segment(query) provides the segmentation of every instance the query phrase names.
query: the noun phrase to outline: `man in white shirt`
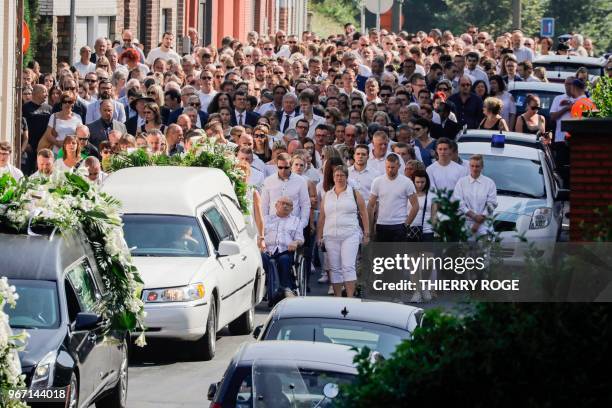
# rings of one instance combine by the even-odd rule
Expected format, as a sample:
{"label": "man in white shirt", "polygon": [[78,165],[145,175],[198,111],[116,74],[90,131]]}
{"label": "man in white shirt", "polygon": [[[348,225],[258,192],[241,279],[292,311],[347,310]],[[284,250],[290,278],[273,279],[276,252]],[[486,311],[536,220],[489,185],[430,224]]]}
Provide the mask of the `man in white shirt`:
{"label": "man in white shirt", "polygon": [[497,189],[493,180],[481,174],[483,167],[483,157],[480,155],[475,155],[470,158],[469,164],[470,168],[470,174],[459,179],[455,187],[453,194],[453,199],[459,200],[460,204],[459,209],[466,217],[466,226],[474,237],[481,235],[486,235],[488,231],[485,221],[492,215],[494,210],[497,206]]}
{"label": "man in white shirt", "polygon": [[431,190],[434,194],[439,190],[452,191],[460,178],[468,175],[468,171],[466,167],[452,161],[452,150],[450,140],[446,138],[441,138],[437,140],[436,148],[436,152],[438,156],[438,160],[430,165],[426,170],[430,178]]}
{"label": "man in white shirt", "polygon": [[[368,202],[368,215],[371,220],[376,220],[376,242],[405,242],[407,237],[407,226],[411,225],[418,211],[419,206],[415,186],[411,180],[399,172],[400,158],[394,154],[387,157],[386,162],[386,173],[378,177],[373,181]],[[408,202],[410,202],[410,210],[408,210]],[[377,208],[377,219],[375,216]]]}
{"label": "man in white shirt", "polygon": [[364,199],[367,204],[369,198],[372,184],[375,178],[382,174],[368,166],[369,149],[367,145],[361,144],[355,147],[354,156],[354,164],[349,167],[349,181],[353,182],[354,186],[360,193]]}
{"label": "man in white shirt", "polygon": [[300,119],[304,119],[308,121],[309,127],[306,137],[313,140],[316,127],[321,124],[325,124],[325,118],[314,114],[313,109],[315,98],[313,91],[309,89],[306,89],[300,94],[298,99],[300,106],[301,114],[296,116],[292,119],[290,121],[288,129],[295,129],[297,123]]}
{"label": "man in white shirt", "polygon": [[2,141],[0,144],[0,177],[4,175],[5,173],[9,173],[15,180],[20,180],[23,176],[21,170],[10,164],[9,161],[11,155],[12,149],[11,145],[7,141]]}
{"label": "man in white shirt", "polygon": [[53,152],[49,149],[41,149],[37,154],[37,171],[30,176],[32,178],[50,177],[52,175],[54,168],[54,156]]}
{"label": "man in white shirt", "polygon": [[340,90],[341,93],[343,93],[352,98],[354,94],[358,94],[365,103],[366,99],[365,93],[361,91],[354,86],[355,84],[356,76],[355,72],[351,69],[347,68],[342,74],[342,87]]}
{"label": "man in white shirt", "polygon": [[207,112],[208,107],[210,103],[214,97],[217,93],[213,88],[213,73],[206,69],[201,72],[199,84],[200,84],[200,89],[197,93],[201,104],[200,108],[203,112]]}
{"label": "man in white shirt", "polygon": [[275,204],[278,199],[285,196],[290,197],[293,202],[293,209],[291,214],[299,217],[300,221],[301,229],[305,228],[308,224],[309,220],[311,206],[307,183],[305,178],[296,174],[291,174],[290,165],[291,157],[285,153],[281,153],[277,159],[277,166],[278,172],[268,177],[264,181],[262,191],[262,205],[263,215],[274,214]]}
{"label": "man in white shirt", "polygon": [[487,93],[490,89],[490,86],[488,76],[485,71],[481,69],[478,65],[480,58],[478,52],[473,51],[466,54],[466,65],[464,69],[464,74],[468,75],[474,78],[474,82],[478,80],[481,80],[485,82],[487,90]]}
{"label": "man in white shirt", "polygon": [[96,64],[92,63],[90,60],[92,52],[91,48],[88,46],[83,46],[80,50],[80,60],[73,65],[78,71],[80,77],[84,78],[88,72],[95,72],[96,68]]}
{"label": "man in white shirt", "polygon": [[[389,139],[386,132],[379,130],[374,133],[372,137],[371,150],[369,157],[368,166],[378,173],[383,174],[385,173],[386,163],[386,158],[391,155],[397,155],[389,149]],[[405,166],[404,162],[400,159],[400,171],[403,175]]]}
{"label": "man in white shirt", "polygon": [[[274,202],[274,212],[270,214],[265,215],[264,220],[265,229],[264,236],[259,238],[265,241],[265,249],[262,253],[262,261],[266,272],[268,289],[269,302],[272,301],[271,297],[279,287],[284,288],[294,289],[294,285],[291,278],[290,271],[295,250],[304,243],[303,230],[301,226],[299,217],[291,215],[294,204],[291,198],[287,196],[281,196]],[[276,280],[276,274],[272,273],[271,259],[275,259],[277,267],[278,283]]]}
{"label": "man in white shirt", "polygon": [[565,94],[558,95],[552,101],[550,109],[550,116],[551,120],[556,121],[556,127],[554,141],[556,143],[565,142],[565,133],[561,129],[561,121],[564,120],[571,119],[571,113],[570,113],[574,100],[572,92],[572,86],[575,77],[571,76],[566,78],[564,82],[565,90]]}
{"label": "man in white shirt", "polygon": [[174,35],[170,32],[164,32],[162,39],[161,46],[153,49],[150,51],[147,57],[146,62],[151,68],[157,58],[161,58],[166,61],[172,59],[179,65],[181,58],[176,52],[172,50],[172,46],[174,39]]}
{"label": "man in white shirt", "polygon": [[102,171],[100,161],[94,156],[90,156],[85,159],[84,163],[84,168],[87,172],[86,174],[87,178],[91,183],[96,185],[101,186],[104,181],[108,175],[108,174]]}

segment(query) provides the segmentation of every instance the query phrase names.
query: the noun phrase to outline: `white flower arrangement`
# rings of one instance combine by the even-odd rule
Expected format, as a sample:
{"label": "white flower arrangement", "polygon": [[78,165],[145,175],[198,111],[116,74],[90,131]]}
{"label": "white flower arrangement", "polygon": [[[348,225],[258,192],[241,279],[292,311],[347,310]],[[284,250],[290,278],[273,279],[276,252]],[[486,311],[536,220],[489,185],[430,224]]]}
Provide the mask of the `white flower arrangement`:
{"label": "white flower arrangement", "polygon": [[99,190],[97,186],[89,183],[78,174],[56,172],[51,178],[26,178],[16,181],[7,174],[0,178],[0,224],[19,233],[36,234],[31,230],[36,227],[44,227],[57,228],[63,235],[83,231],[93,251],[97,268],[102,276],[106,291],[105,295],[100,305],[100,312],[106,318],[110,319],[112,329],[125,330],[137,329],[143,332],[136,341],[137,345],[144,346],[144,304],[141,298],[143,283],[134,264],[124,239],[118,201]]}
{"label": "white flower arrangement", "polygon": [[17,352],[22,348],[27,338],[27,333],[24,332],[13,336],[8,317],[4,311],[4,306],[15,307],[18,296],[15,292],[15,287],[9,285],[6,276],[0,279],[0,407],[15,408],[27,407],[27,405],[17,400],[9,398],[9,390],[23,389],[25,385],[23,380],[25,376],[21,374],[21,368]]}

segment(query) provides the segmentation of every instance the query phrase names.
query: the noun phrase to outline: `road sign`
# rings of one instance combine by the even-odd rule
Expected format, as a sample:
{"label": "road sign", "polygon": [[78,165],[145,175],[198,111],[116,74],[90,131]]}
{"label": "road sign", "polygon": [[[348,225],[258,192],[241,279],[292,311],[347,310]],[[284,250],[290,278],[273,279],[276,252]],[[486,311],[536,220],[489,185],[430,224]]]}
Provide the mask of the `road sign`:
{"label": "road sign", "polygon": [[554,31],[555,19],[553,18],[542,18],[541,21],[541,26],[540,37],[554,37]]}
{"label": "road sign", "polygon": [[367,9],[374,14],[383,14],[390,10],[393,4],[393,0],[366,0],[365,3]]}
{"label": "road sign", "polygon": [[23,41],[22,44],[22,53],[24,54],[28,51],[30,44],[30,32],[29,27],[25,21],[24,19],[22,22]]}

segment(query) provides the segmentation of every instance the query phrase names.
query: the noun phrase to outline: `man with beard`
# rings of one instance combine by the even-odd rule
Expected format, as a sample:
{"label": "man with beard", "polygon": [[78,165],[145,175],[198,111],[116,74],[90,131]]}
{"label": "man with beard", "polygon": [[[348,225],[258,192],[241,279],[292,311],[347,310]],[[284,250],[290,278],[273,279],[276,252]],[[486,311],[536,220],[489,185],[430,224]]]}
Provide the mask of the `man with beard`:
{"label": "man with beard", "polygon": [[100,106],[103,100],[111,100],[113,107],[113,119],[123,123],[126,121],[126,115],[124,107],[122,103],[113,99],[113,86],[109,80],[101,79],[98,88],[99,91],[97,100],[91,103],[88,107],[85,124],[89,124],[99,119],[100,117]]}

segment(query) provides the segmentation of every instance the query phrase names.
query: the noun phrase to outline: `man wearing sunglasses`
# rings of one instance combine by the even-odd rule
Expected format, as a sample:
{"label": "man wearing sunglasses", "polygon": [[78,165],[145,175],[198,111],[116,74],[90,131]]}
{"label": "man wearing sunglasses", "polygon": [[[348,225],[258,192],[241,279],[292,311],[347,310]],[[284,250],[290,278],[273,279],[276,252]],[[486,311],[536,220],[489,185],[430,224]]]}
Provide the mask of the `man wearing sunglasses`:
{"label": "man wearing sunglasses", "polygon": [[291,173],[291,157],[286,153],[282,153],[278,155],[276,163],[278,171],[264,180],[262,191],[262,208],[264,216],[270,215],[275,213],[275,203],[282,197],[288,197],[293,203],[291,214],[299,218],[300,222],[300,226],[299,230],[302,231],[308,224],[311,206],[307,183],[304,177]]}

